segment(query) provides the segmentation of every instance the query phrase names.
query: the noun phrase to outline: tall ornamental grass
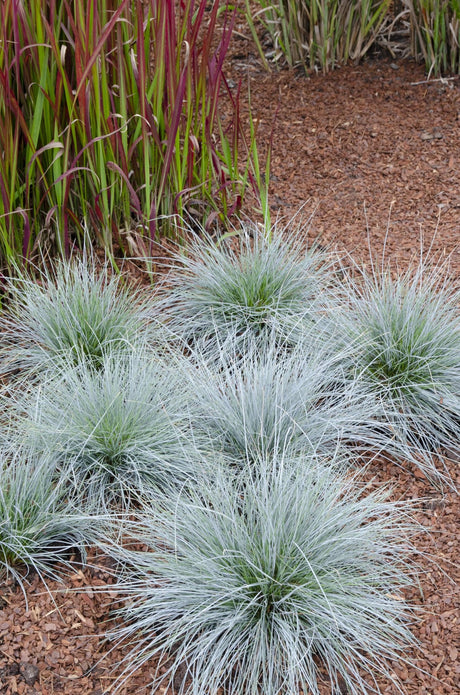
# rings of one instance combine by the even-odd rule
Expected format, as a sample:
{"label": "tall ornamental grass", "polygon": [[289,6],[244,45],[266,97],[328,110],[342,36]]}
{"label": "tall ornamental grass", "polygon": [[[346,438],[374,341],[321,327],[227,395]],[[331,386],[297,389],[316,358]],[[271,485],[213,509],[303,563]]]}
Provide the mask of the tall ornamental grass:
{"label": "tall ornamental grass", "polygon": [[442,471],[436,468],[440,446],[458,452],[460,439],[460,331],[459,292],[454,289],[442,268],[430,269],[421,262],[419,266],[393,278],[389,271],[375,269],[371,274],[363,270],[349,288],[350,313],[348,322],[344,320],[345,330],[356,349],[354,357],[356,378],[360,380],[364,389],[379,401],[393,430],[395,437],[421,452],[420,465],[431,477],[442,477]]}
{"label": "tall ornamental grass", "polygon": [[[406,565],[408,521],[406,507],[388,502],[385,491],[366,493],[354,479],[343,480],[323,466],[288,467],[280,461],[275,469],[261,463],[260,474],[237,484],[226,473],[206,488],[185,492],[169,510],[146,506],[137,523],[127,521],[123,529],[125,545],[108,550],[118,558],[120,577],[115,589],[127,598],[119,612],[126,624],[114,630],[110,637],[131,641],[132,648],[126,658],[126,678],[153,656],[159,661],[152,689],[173,684],[181,694],[206,695],[222,692],[274,695],[302,692],[320,695],[320,685],[327,678],[334,692],[345,689],[354,695],[378,690],[378,677],[395,678],[390,660],[404,658],[403,650],[414,641],[408,629],[408,612],[400,589],[413,581]],[[129,536],[149,547],[143,552],[129,549]]]}
{"label": "tall ornamental grass", "polygon": [[257,5],[261,8],[252,15],[250,2],[246,0],[246,14],[254,32],[254,20],[257,18],[268,32],[273,42],[273,50],[272,57],[277,61],[284,59],[292,67],[300,65],[306,70],[319,67],[325,72],[350,60],[359,61],[375,43],[388,18],[388,11],[391,4],[390,0],[258,0]]}
{"label": "tall ornamental grass", "polygon": [[178,255],[173,268],[160,291],[154,312],[174,337],[190,347],[217,357],[227,341],[232,351],[239,347],[243,354],[247,343],[255,342],[263,348],[268,339],[275,339],[279,345],[296,345],[308,331],[329,337],[331,325],[328,319],[332,303],[332,294],[328,289],[327,257],[315,248],[308,249],[300,244],[299,234],[283,237],[272,230],[262,230],[255,226],[245,225],[233,235],[221,238],[218,242],[208,239],[206,244],[201,240],[193,241],[186,256]]}
{"label": "tall ornamental grass", "polygon": [[30,379],[66,365],[87,361],[95,368],[99,368],[107,351],[129,351],[148,337],[153,347],[155,332],[148,317],[148,294],[140,291],[135,291],[123,282],[122,276],[111,273],[107,264],[97,268],[95,259],[86,254],[80,259],[75,258],[70,262],[61,260],[50,270],[43,270],[38,279],[22,273],[7,282],[6,289],[9,301],[0,317],[0,358],[1,372],[5,375],[14,371],[18,371],[18,379]]}
{"label": "tall ornamental grass", "polygon": [[429,75],[438,75],[443,73],[460,74],[460,0],[404,0],[404,5],[408,11],[410,20],[411,52],[416,58],[424,61]]}
{"label": "tall ornamental grass", "polygon": [[[245,191],[248,170],[241,167],[239,148],[245,143],[239,118],[238,89],[233,96],[224,81],[223,66],[235,20],[226,3],[213,3],[209,8],[206,0],[147,0],[73,0],[5,0],[0,6],[0,230],[0,263],[8,265],[31,256],[39,246],[51,245],[67,255],[75,242],[81,244],[87,235],[112,254],[114,241],[130,254],[152,256],[152,244],[162,234],[175,233],[170,220],[187,212],[202,224],[211,224],[216,217],[225,221],[239,207]],[[224,125],[217,110],[225,92],[229,101],[229,119]],[[253,145],[247,144],[248,162]]]}

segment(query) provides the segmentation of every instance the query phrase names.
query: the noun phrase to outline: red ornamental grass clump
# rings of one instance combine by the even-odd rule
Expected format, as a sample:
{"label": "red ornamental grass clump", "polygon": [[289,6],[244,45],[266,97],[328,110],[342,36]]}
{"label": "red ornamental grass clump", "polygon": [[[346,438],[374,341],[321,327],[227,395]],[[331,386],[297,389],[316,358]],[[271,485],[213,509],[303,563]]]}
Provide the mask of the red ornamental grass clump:
{"label": "red ornamental grass clump", "polygon": [[[226,6],[215,2],[209,10],[205,0],[184,0],[179,4],[171,0],[120,0],[30,0],[5,0],[0,10],[0,148],[4,155],[0,161],[0,254],[7,263],[29,256],[38,243],[54,242],[60,251],[68,253],[72,244],[88,234],[111,252],[114,238],[127,250],[148,255],[158,232],[159,220],[188,213],[206,225],[218,216],[224,220],[240,205],[248,176],[239,168],[238,141],[242,137],[237,101],[224,86],[223,65],[233,31],[234,15]],[[218,107],[224,92],[232,101],[233,115],[225,129],[221,124]]]}

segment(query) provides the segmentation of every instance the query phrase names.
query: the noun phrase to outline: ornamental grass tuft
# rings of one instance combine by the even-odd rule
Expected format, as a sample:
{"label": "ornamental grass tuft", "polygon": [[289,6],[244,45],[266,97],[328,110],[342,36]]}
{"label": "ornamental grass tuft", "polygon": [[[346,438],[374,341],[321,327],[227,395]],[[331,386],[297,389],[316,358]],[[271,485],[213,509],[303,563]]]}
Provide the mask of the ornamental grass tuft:
{"label": "ornamental grass tuft", "polygon": [[[253,34],[255,30],[254,20],[258,18],[274,45],[267,55],[277,61],[286,61],[290,67],[301,66],[307,71],[316,68],[321,68],[324,73],[351,60],[358,62],[378,43],[382,32],[389,22],[388,10],[391,4],[390,0],[362,0],[358,2],[351,0],[309,0],[309,2],[299,2],[295,0],[258,0],[252,4],[246,0],[246,16]],[[260,52],[264,55],[260,43],[257,41]]]}
{"label": "ornamental grass tuft", "polygon": [[[69,496],[69,488],[64,477],[58,481],[53,461],[48,456],[38,456],[31,452],[20,448],[12,454],[4,450],[0,452],[0,578],[14,578],[23,589],[29,574],[36,571],[45,582],[47,578],[58,579],[63,568],[68,567],[71,556],[77,551],[81,558],[85,558],[85,546],[92,539],[95,520],[77,509]],[[55,567],[59,561],[60,568]]]}
{"label": "ornamental grass tuft", "polygon": [[256,227],[246,226],[237,234],[221,238],[218,242],[197,240],[191,244],[189,255],[177,257],[177,266],[168,276],[156,307],[156,314],[166,325],[172,335],[190,347],[206,351],[211,356],[218,353],[226,341],[237,341],[243,353],[247,342],[256,341],[263,347],[269,336],[275,336],[279,344],[295,345],[313,325],[317,333],[327,332],[328,326],[327,317],[331,302],[328,286],[327,257],[318,250],[301,248],[298,234],[284,240],[280,234],[269,234]]}
{"label": "ornamental grass tuft", "polygon": [[127,623],[110,634],[112,638],[132,641],[123,680],[154,656],[158,665],[151,692],[174,682],[176,692],[189,695],[215,695],[219,692],[274,695],[302,692],[319,695],[321,683],[329,681],[334,693],[346,687],[348,693],[378,692],[377,677],[394,678],[391,659],[404,659],[400,652],[413,642],[407,623],[409,612],[400,591],[411,580],[406,561],[411,526],[404,505],[388,502],[385,491],[366,492],[354,479],[344,480],[323,465],[284,466],[281,460],[275,468],[260,462],[259,475],[231,481],[227,471],[208,487],[183,493],[171,509],[146,508],[137,523],[127,521],[123,533],[150,548],[144,552],[113,546],[112,551],[119,561],[119,579],[116,589],[127,597],[119,612]]}
{"label": "ornamental grass tuft", "polygon": [[10,294],[9,311],[0,315],[1,354],[1,368],[4,373],[19,370],[19,377],[24,376],[28,379],[62,364],[75,364],[84,359],[96,367],[101,366],[106,350],[130,349],[149,333],[153,336],[154,332],[147,317],[147,297],[122,284],[121,277],[111,274],[107,265],[97,269],[95,259],[85,257],[71,261],[59,261],[53,271],[44,271],[39,279],[21,276],[16,280],[9,281],[8,288]]}
{"label": "ornamental grass tuft", "polygon": [[214,450],[221,454],[233,465],[243,467],[261,456],[272,457],[281,452],[287,452],[291,455],[312,454],[333,457],[338,448],[348,446],[355,452],[360,449],[368,453],[392,452],[402,456],[402,447],[396,452],[391,430],[382,424],[383,411],[374,397],[366,393],[359,381],[348,378],[344,364],[353,353],[343,350],[334,355],[316,344],[313,336],[290,350],[280,348],[274,340],[267,340],[264,350],[257,343],[247,344],[245,355],[238,355],[238,341],[233,343],[233,348],[227,343],[218,360],[208,364],[207,356],[193,353],[188,374],[195,428],[204,434],[204,441],[214,442]]}
{"label": "ornamental grass tuft", "polygon": [[365,389],[381,403],[396,438],[407,443],[421,454],[420,465],[430,477],[442,477],[443,473],[435,468],[435,459],[440,447],[458,452],[460,447],[460,341],[459,292],[452,287],[444,268],[428,268],[421,262],[418,267],[392,277],[389,272],[376,270],[371,274],[364,271],[349,286],[350,314],[344,325],[348,337],[356,349],[354,357],[355,373]]}
{"label": "ornamental grass tuft", "polygon": [[46,453],[55,461],[56,465],[94,507],[101,509],[115,501],[128,503],[145,485],[160,495],[199,473],[198,457],[189,428],[189,420],[183,386],[172,359],[169,365],[159,358],[151,357],[147,349],[129,354],[110,353],[104,356],[98,370],[87,362],[65,366],[34,393],[23,395],[19,394],[10,409],[9,418],[11,436],[24,441],[35,451]]}

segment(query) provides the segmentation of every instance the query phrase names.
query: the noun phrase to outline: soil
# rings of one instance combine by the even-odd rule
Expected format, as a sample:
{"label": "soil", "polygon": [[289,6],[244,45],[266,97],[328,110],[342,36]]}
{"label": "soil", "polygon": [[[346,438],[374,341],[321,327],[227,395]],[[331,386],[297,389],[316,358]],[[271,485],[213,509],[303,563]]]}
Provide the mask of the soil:
{"label": "soil", "polygon": [[[226,70],[233,90],[242,78],[242,116],[248,109],[246,84],[250,86],[251,110],[258,123],[258,143],[262,157],[271,141],[270,207],[273,218],[288,228],[307,221],[304,238],[338,250],[359,262],[370,263],[370,252],[402,268],[420,254],[421,243],[431,258],[450,260],[454,281],[460,281],[460,193],[458,173],[460,162],[460,79],[427,80],[422,65],[384,55],[371,56],[359,66],[347,66],[328,74],[302,75],[294,71],[265,72],[243,22],[238,27]],[[63,583],[49,582],[50,595],[36,576],[30,578],[26,602],[18,587],[7,583],[0,587],[0,695],[35,694],[101,695],[109,689],[120,672],[119,661],[129,650],[125,644],[111,650],[101,637],[112,619],[109,609],[118,596],[95,590],[112,582],[104,568],[80,570],[76,564],[74,574],[63,579]],[[379,482],[393,481],[393,499],[423,499],[416,517],[426,529],[416,540],[420,582],[407,592],[407,599],[420,609],[413,631],[420,648],[409,651],[392,667],[406,695],[454,695],[460,692],[460,575],[457,550],[460,516],[459,494],[435,490],[415,468],[403,470],[387,462],[375,462],[370,474]],[[120,695],[146,692],[154,665],[147,664],[141,671],[119,686]],[[460,490],[459,461],[447,463],[453,479]],[[380,680],[381,692],[394,695],[399,691],[394,684]],[[326,683],[323,695],[331,693]]]}

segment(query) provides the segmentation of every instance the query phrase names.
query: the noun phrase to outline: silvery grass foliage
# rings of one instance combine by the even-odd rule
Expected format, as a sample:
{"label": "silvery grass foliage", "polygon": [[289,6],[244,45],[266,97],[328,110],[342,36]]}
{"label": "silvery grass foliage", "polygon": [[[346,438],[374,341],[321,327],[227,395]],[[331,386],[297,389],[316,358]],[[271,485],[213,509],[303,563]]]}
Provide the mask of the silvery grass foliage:
{"label": "silvery grass foliage", "polygon": [[10,416],[10,435],[18,440],[25,440],[35,451],[48,453],[77,489],[100,508],[116,498],[127,503],[134,494],[147,485],[159,495],[199,473],[199,463],[190,429],[183,384],[172,354],[168,365],[162,358],[152,356],[146,349],[129,353],[112,352],[103,356],[98,369],[88,362],[65,366],[33,393],[17,396],[14,406],[14,414]]}
{"label": "silvery grass foliage", "polygon": [[227,340],[238,341],[243,351],[247,341],[256,340],[263,346],[268,336],[275,334],[280,344],[295,344],[313,324],[316,330],[322,333],[328,330],[327,315],[331,298],[328,288],[327,256],[317,250],[301,248],[299,234],[292,233],[285,239],[275,230],[268,232],[247,224],[239,234],[220,238],[218,242],[198,240],[192,243],[187,256],[177,256],[175,269],[168,275],[156,306],[156,314],[166,325],[172,335],[194,348],[205,349],[211,354],[221,348]]}
{"label": "silvery grass foliage", "polygon": [[57,363],[77,363],[83,359],[89,361],[96,367],[100,365],[105,352],[109,349],[130,349],[139,342],[139,338],[154,332],[147,317],[148,298],[122,284],[121,277],[109,273],[108,265],[97,268],[95,259],[86,254],[80,259],[58,262],[53,272],[45,270],[39,280],[22,276],[8,282],[8,291],[10,295],[9,311],[0,315],[0,364],[3,372],[19,369],[29,379],[32,373],[37,374],[49,369]]}
{"label": "silvery grass foliage", "polygon": [[343,325],[351,343],[356,347],[354,358],[355,374],[365,388],[382,404],[396,437],[428,455],[419,463],[430,476],[441,476],[442,472],[436,470],[433,454],[441,446],[458,452],[460,448],[460,326],[459,308],[460,293],[453,288],[443,267],[428,268],[421,262],[417,267],[392,277],[389,271],[376,269],[371,274],[363,270],[348,286],[349,314]]}
{"label": "silvery grass foliage", "polygon": [[[136,523],[128,521],[122,526],[125,544],[108,550],[119,559],[119,579],[116,589],[128,599],[119,612],[126,623],[108,636],[133,642],[122,678],[126,678],[153,656],[159,663],[152,689],[175,682],[176,692],[194,695],[216,695],[223,687],[225,692],[252,695],[291,695],[300,691],[320,695],[320,683],[329,680],[336,694],[345,683],[348,694],[378,692],[378,677],[394,678],[390,659],[404,659],[400,651],[414,642],[407,625],[410,612],[402,599],[401,588],[412,581],[407,559],[411,526],[404,504],[390,503],[382,489],[369,493],[355,480],[339,478],[333,470],[311,460],[309,465],[271,465],[261,460],[258,475],[231,480],[227,471],[211,485],[182,494],[171,508],[146,507]],[[146,552],[128,549],[128,536],[149,546]]]}
{"label": "silvery grass foliage", "polygon": [[0,577],[13,577],[23,588],[30,572],[35,571],[43,578],[59,579],[60,574],[56,566],[57,562],[61,563],[61,569],[68,564],[72,553],[77,550],[81,557],[85,558],[85,546],[92,539],[95,519],[81,513],[74,505],[70,497],[67,482],[63,476],[58,482],[53,461],[48,456],[39,456],[20,447],[13,453],[2,450],[0,454]]}
{"label": "silvery grass foliage", "polygon": [[218,360],[209,365],[206,354],[193,352],[188,372],[196,429],[206,434],[208,440],[214,442],[215,450],[223,454],[230,463],[242,466],[263,456],[270,457],[284,451],[297,455],[308,452],[333,457],[338,447],[349,445],[355,452],[359,446],[368,453],[386,451],[400,456],[408,452],[396,447],[390,429],[381,424],[383,412],[375,398],[367,394],[358,381],[350,378],[344,365],[353,353],[344,350],[335,354],[315,345],[313,335],[310,340],[304,341],[291,350],[279,348],[275,340],[267,341],[264,350],[255,342],[249,343],[243,356],[238,355],[238,341],[220,352]]}

